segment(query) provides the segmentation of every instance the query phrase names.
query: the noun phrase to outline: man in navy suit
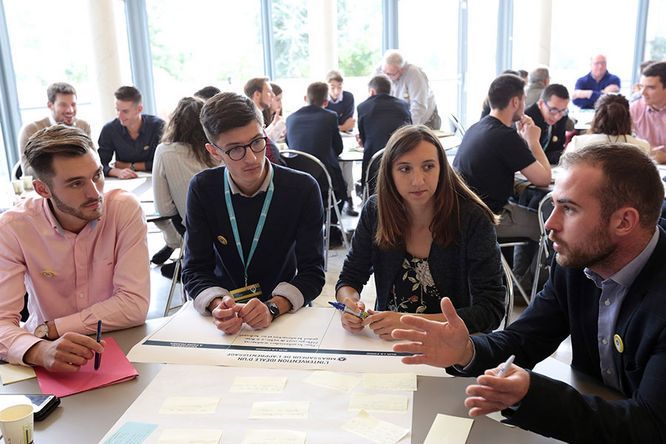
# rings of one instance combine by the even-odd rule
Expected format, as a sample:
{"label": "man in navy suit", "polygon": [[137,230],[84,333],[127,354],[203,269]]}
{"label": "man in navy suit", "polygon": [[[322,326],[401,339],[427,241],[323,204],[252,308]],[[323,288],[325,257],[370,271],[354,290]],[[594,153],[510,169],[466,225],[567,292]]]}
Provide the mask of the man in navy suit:
{"label": "man in navy suit", "polygon": [[[472,417],[499,411],[507,418],[504,422],[568,442],[666,443],[666,232],[656,226],[665,190],[653,162],[637,148],[622,144],[601,144],[566,153],[559,160],[564,172],[557,179],[553,193],[554,211],[546,223],[556,256],[547,284],[518,319],[504,330],[472,338],[447,297],[442,300],[442,309],[448,322],[441,323],[411,316],[402,318],[402,322],[416,330],[394,330],[393,338],[415,341],[393,346],[395,351],[415,353],[402,361],[411,364],[423,363],[447,368],[448,373],[469,376],[478,376],[477,383],[467,387],[465,405]],[[572,367],[600,383],[622,393],[626,399],[610,401],[580,393],[567,384],[527,370],[553,353],[564,339],[571,335]],[[499,375],[501,364],[512,354],[516,360]]]}
{"label": "man in navy suit", "polygon": [[338,127],[338,117],[336,113],[325,109],[328,102],[328,84],[321,82],[316,82],[308,85],[306,100],[308,104],[292,114],[287,119],[287,125],[286,142],[290,149],[298,150],[311,154],[319,159],[325,166],[331,178],[336,198],[342,201],[347,201],[351,199],[347,194],[347,189],[338,160],[339,156],[343,149],[342,139]]}
{"label": "man in navy suit", "polygon": [[368,85],[370,97],[360,104],[357,109],[358,118],[359,142],[364,148],[361,183],[365,183],[365,175],[370,160],[375,153],[384,148],[392,133],[401,126],[412,123],[409,105],[404,101],[390,95],[391,89],[391,82],[389,78],[383,75],[377,75],[371,79]]}

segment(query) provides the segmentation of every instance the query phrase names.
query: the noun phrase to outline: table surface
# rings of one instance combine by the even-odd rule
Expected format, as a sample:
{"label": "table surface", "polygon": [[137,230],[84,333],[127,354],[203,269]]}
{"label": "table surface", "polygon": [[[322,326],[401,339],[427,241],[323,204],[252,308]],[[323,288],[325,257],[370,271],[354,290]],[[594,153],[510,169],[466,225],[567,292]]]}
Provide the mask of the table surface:
{"label": "table surface", "polygon": [[[87,443],[98,442],[159,372],[164,364],[150,364],[134,363],[140,375],[133,380],[63,398],[60,406],[43,421],[35,423],[35,442],[78,442]],[[443,378],[418,376],[418,390],[414,395],[412,434],[412,443],[423,443],[437,412],[462,417],[468,416],[463,403],[465,388],[473,382],[473,378]],[[516,428],[508,427],[488,418],[476,418],[467,442],[520,443],[534,443],[555,442],[550,439]],[[608,399],[617,399],[619,395],[574,371],[567,365],[549,358],[537,366],[537,370],[551,377],[571,384],[582,392],[601,396]],[[144,337],[161,326],[165,319],[152,319],[142,326],[111,333],[125,353]],[[2,394],[41,393],[36,378],[2,387]]]}

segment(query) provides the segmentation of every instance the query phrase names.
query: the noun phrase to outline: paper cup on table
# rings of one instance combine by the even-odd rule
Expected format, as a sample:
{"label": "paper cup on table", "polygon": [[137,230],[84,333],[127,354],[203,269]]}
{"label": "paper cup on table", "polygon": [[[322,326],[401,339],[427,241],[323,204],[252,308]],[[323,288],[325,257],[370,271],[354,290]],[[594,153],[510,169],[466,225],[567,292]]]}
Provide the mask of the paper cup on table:
{"label": "paper cup on table", "polygon": [[24,192],[23,181],[21,180],[12,180],[12,184],[14,191],[15,194],[19,195],[23,193]]}
{"label": "paper cup on table", "polygon": [[26,176],[22,176],[21,178],[23,182],[23,186],[25,190],[32,190],[33,188],[33,183],[32,185],[33,180],[33,176],[29,175],[24,175]]}
{"label": "paper cup on table", "polygon": [[15,405],[0,411],[0,427],[4,440],[5,444],[29,444],[33,442],[33,432],[34,428],[33,411],[32,405]]}

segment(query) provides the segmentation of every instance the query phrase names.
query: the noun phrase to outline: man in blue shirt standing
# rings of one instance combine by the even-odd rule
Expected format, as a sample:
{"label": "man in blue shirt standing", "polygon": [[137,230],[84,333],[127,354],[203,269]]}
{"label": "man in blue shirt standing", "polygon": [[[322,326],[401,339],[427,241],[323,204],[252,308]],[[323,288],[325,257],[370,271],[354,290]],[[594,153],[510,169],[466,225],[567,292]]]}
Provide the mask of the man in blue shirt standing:
{"label": "man in blue shirt standing", "polygon": [[576,81],[574,92],[572,96],[574,104],[583,109],[593,109],[596,102],[602,94],[611,93],[619,93],[621,84],[619,77],[608,72],[607,69],[607,61],[604,55],[599,54],[591,58],[591,69],[589,73]]}

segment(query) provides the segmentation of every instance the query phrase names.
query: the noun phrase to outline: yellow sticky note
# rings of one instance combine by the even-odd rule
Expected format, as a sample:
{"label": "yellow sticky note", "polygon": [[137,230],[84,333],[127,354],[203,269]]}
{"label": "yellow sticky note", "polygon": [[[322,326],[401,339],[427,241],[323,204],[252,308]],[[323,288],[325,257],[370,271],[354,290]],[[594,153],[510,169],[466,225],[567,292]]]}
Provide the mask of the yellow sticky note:
{"label": "yellow sticky note", "polygon": [[230,389],[231,392],[248,393],[279,393],[283,391],[287,381],[287,377],[236,377]]}
{"label": "yellow sticky note", "polygon": [[364,410],[368,411],[401,412],[407,410],[409,399],[408,397],[399,395],[376,394],[358,393],[353,393],[349,405],[349,410]]}
{"label": "yellow sticky note", "polygon": [[244,439],[243,444],[305,444],[306,440],[306,432],[290,430],[267,430],[248,430]]}
{"label": "yellow sticky note", "polygon": [[454,444],[466,442],[474,419],[458,417],[438,413],[423,444]]}
{"label": "yellow sticky note", "polygon": [[159,444],[217,444],[220,442],[222,435],[222,430],[191,428],[168,428],[163,430],[158,441]]}
{"label": "yellow sticky note", "polygon": [[350,391],[358,384],[359,380],[357,377],[328,371],[314,371],[309,377],[305,379],[305,382],[309,384],[346,392]]}
{"label": "yellow sticky note", "polygon": [[251,407],[250,418],[253,419],[268,419],[291,418],[308,418],[309,402],[307,401],[269,401],[267,402],[254,402]]}
{"label": "yellow sticky note", "polygon": [[363,374],[362,381],[363,387],[367,389],[378,390],[412,391],[417,391],[417,375],[412,373],[389,373],[385,374],[373,373]]}
{"label": "yellow sticky note", "polygon": [[409,429],[405,429],[388,422],[380,420],[368,414],[365,410],[361,410],[358,415],[345,423],[342,427],[345,430],[367,439],[374,443],[383,444],[394,444],[399,441],[409,433]]}
{"label": "yellow sticky note", "polygon": [[216,411],[220,398],[214,397],[184,397],[179,396],[175,397],[169,397],[163,402],[158,414],[212,414]]}
{"label": "yellow sticky note", "polygon": [[5,385],[29,379],[35,378],[36,375],[32,367],[28,367],[19,365],[9,364],[0,364],[0,379],[2,380],[2,384]]}

